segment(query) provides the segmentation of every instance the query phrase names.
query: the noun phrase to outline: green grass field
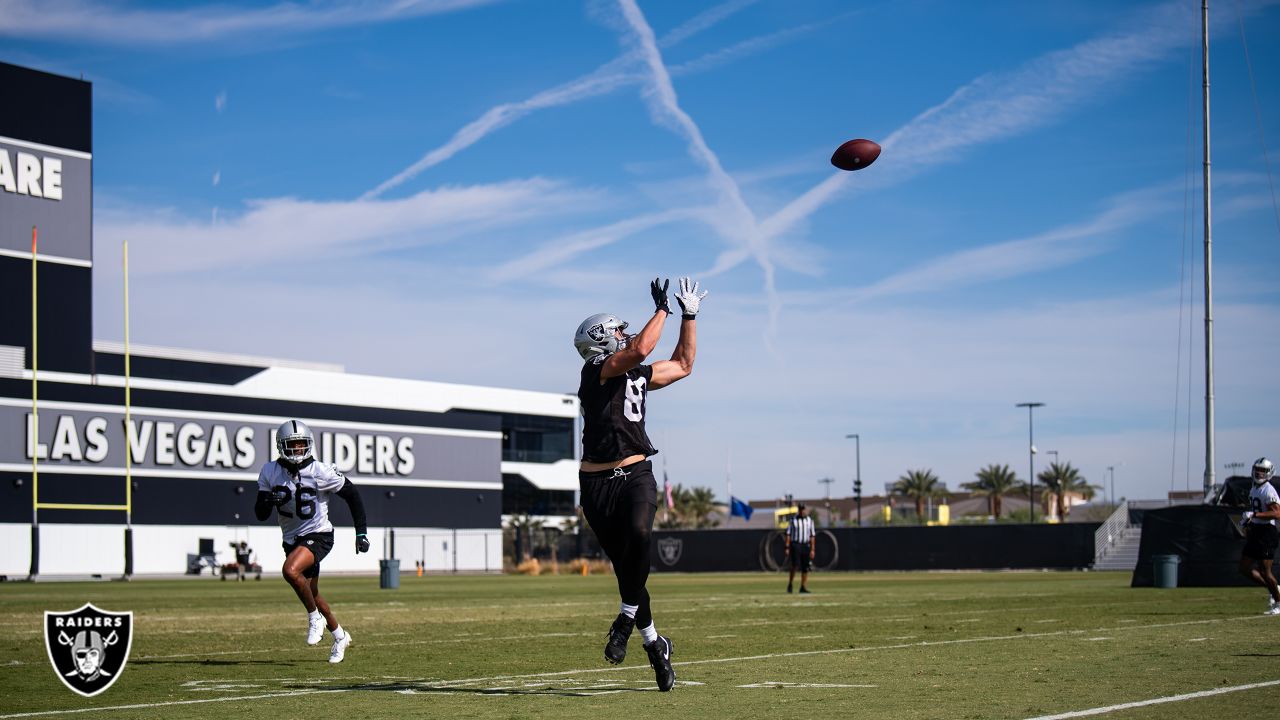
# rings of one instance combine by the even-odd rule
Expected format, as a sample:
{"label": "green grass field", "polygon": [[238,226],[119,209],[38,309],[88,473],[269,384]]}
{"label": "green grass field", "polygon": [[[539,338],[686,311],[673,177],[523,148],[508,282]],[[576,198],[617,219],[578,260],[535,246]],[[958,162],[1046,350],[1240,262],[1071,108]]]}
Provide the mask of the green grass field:
{"label": "green grass field", "polygon": [[[320,587],[355,640],[342,665],[327,664],[329,638],[317,647],[305,647],[305,616],[288,587],[276,576],[243,583],[200,580],[0,585],[0,718],[57,716],[94,707],[73,717],[478,718],[742,718],[804,716],[887,718],[1029,718],[1280,680],[1279,617],[1262,617],[1263,589],[1129,589],[1127,573],[1003,573],[818,574],[812,578],[813,596],[786,595],[784,576],[759,574],[654,575],[649,583],[659,630],[674,639],[678,678],[674,692],[658,694],[636,633],[625,664],[611,668],[601,658],[605,634],[618,606],[611,576],[514,576],[406,577],[397,591],[379,591],[376,577],[325,577]],[[72,693],[56,678],[43,648],[43,610],[71,611],[87,601],[108,610],[135,612],[135,633],[130,660],[118,683],[90,700]],[[1105,712],[1115,718],[1182,718],[1268,716],[1275,685]]]}

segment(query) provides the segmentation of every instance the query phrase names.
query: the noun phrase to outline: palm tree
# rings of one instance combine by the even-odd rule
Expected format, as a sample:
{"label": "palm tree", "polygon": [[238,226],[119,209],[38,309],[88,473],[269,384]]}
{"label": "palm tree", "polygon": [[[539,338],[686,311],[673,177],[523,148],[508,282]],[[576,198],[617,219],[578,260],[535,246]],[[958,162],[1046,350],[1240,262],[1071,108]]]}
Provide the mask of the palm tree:
{"label": "palm tree", "polygon": [[973,494],[987,497],[990,511],[993,517],[998,520],[1002,511],[1002,496],[1020,488],[1021,483],[1014,472],[1006,465],[992,464],[976,472],[977,482],[962,483],[963,488],[970,490]]}
{"label": "palm tree", "polygon": [[708,517],[716,508],[714,493],[710,488],[696,487],[690,490],[685,498],[684,513],[687,519],[695,529],[710,528],[718,526],[719,521]]}
{"label": "palm tree", "polygon": [[939,478],[930,470],[911,470],[897,480],[893,487],[893,493],[914,499],[917,518],[922,522],[926,520],[924,507],[926,499],[940,497],[945,495],[945,488],[940,485]]}
{"label": "palm tree", "polygon": [[1061,464],[1055,462],[1050,464],[1049,468],[1039,473],[1037,477],[1044,485],[1047,490],[1055,495],[1057,514],[1059,521],[1064,521],[1069,510],[1066,500],[1067,493],[1077,493],[1087,500],[1092,499],[1099,486],[1090,485],[1084,477],[1069,462]]}
{"label": "palm tree", "polygon": [[677,484],[672,487],[672,499],[674,508],[669,517],[658,522],[658,527],[667,529],[684,528],[698,529],[716,527],[720,522],[708,517],[716,508],[714,493],[710,488],[700,487],[686,488],[681,484]]}
{"label": "palm tree", "polygon": [[514,539],[517,556],[514,561],[518,563],[531,557],[536,548],[539,531],[543,525],[545,519],[527,514],[512,516],[508,526],[514,531]]}

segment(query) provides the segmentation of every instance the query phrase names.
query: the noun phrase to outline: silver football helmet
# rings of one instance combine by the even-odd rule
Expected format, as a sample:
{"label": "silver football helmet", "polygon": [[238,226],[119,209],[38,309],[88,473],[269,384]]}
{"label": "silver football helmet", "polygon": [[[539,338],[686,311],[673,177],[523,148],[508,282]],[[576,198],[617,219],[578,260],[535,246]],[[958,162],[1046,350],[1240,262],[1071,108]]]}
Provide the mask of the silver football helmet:
{"label": "silver football helmet", "polygon": [[1261,457],[1256,460],[1252,467],[1252,478],[1255,485],[1262,485],[1270,481],[1274,472],[1274,463],[1265,457]]}
{"label": "silver football helmet", "polygon": [[314,448],[314,436],[310,428],[300,420],[290,420],[283,423],[278,429],[276,437],[276,447],[280,457],[294,464],[300,464],[313,456]]}
{"label": "silver football helmet", "polygon": [[584,361],[599,355],[611,354],[625,347],[631,337],[624,335],[619,339],[619,333],[628,327],[628,323],[620,320],[614,315],[606,313],[600,313],[589,316],[579,326],[574,337],[574,345]]}

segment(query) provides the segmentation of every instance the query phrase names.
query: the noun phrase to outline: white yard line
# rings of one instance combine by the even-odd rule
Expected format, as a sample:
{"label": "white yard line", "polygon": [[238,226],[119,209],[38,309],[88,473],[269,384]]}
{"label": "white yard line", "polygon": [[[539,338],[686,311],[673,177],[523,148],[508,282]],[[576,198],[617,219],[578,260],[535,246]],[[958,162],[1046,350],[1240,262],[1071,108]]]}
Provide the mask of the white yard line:
{"label": "white yard line", "polygon": [[1178,695],[1114,705],[1033,718],[1028,720],[1059,720],[1105,714],[1115,711],[1167,703],[1178,702],[1236,692],[1280,685],[1280,679],[1262,682],[1195,692]]}

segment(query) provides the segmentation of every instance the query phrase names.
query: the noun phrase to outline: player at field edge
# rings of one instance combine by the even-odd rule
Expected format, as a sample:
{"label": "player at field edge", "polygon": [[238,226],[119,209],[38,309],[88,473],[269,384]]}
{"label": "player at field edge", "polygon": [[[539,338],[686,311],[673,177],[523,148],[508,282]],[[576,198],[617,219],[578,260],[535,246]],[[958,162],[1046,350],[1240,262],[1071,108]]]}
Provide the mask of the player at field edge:
{"label": "player at field edge", "polygon": [[1280,615],[1280,589],[1272,571],[1274,553],[1280,543],[1280,530],[1277,526],[1277,521],[1280,517],[1280,495],[1270,481],[1274,472],[1274,465],[1266,456],[1254,461],[1251,472],[1253,484],[1249,494],[1249,510],[1242,515],[1242,527],[1246,535],[1246,543],[1240,559],[1239,570],[1243,576],[1269,590],[1270,602],[1265,613],[1271,615]]}
{"label": "player at field edge", "polygon": [[649,457],[657,453],[644,429],[647,392],[663,388],[692,374],[696,350],[696,317],[706,292],[690,279],[681,277],[676,298],[682,310],[679,338],[670,360],[642,364],[657,345],[670,310],[667,292],[669,281],[652,280],[650,288],[656,311],[637,335],[625,335],[627,324],[611,314],[595,314],[580,323],[573,343],[583,360],[578,395],[583,416],[582,453],[579,476],[582,512],[614,567],[621,599],[620,612],[610,628],[604,654],[607,661],[617,665],[624,660],[630,635],[637,625],[660,691],[671,691],[676,678],[670,659],[674,649],[670,639],[657,633],[646,585],[650,567],[650,539],[657,506],[657,487]]}
{"label": "player at field edge", "polygon": [[336,494],[349,505],[356,530],[356,553],[368,552],[369,548],[365,510],[356,486],[332,465],[317,462],[314,456],[314,435],[306,423],[289,419],[278,428],[276,441],[279,458],[263,465],[259,475],[255,514],[260,521],[266,520],[274,509],[281,527],[286,558],[282,567],[282,574],[308,612],[307,645],[319,644],[326,626],[334,638],[329,663],[341,663],[352,640],[351,634],[341,627],[328,604],[320,594],[318,584],[321,562],[333,548],[334,529],[328,518],[329,496]]}

